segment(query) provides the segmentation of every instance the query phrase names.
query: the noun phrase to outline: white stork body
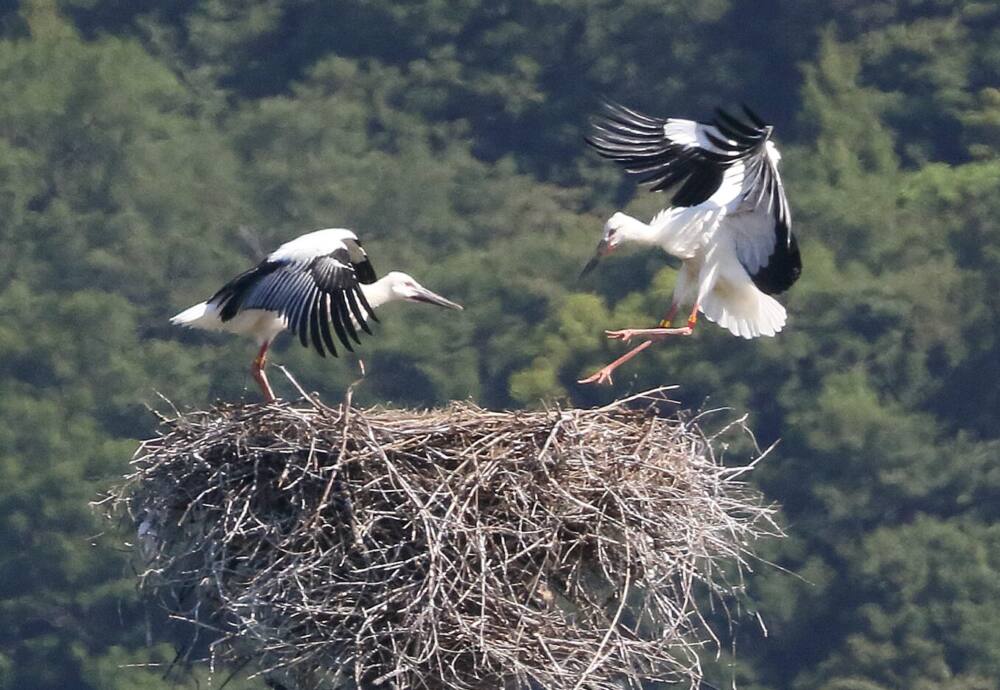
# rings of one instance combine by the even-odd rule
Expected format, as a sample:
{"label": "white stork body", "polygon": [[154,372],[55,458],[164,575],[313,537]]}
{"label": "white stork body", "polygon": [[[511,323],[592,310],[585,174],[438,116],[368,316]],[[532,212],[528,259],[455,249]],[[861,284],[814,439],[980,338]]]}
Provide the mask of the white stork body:
{"label": "white stork body", "polygon": [[[786,320],[785,309],[780,303],[757,287],[739,259],[735,232],[743,232],[743,224],[752,222],[745,213],[731,214],[723,207],[710,211],[703,207],[668,209],[658,214],[648,225],[619,211],[607,223],[626,236],[622,241],[657,246],[683,261],[675,283],[672,303],[679,305],[693,305],[710,320],[738,336],[749,338],[774,335],[782,329]],[[724,229],[721,222],[725,217],[727,223]]]}
{"label": "white stork body", "polygon": [[377,280],[373,268],[355,233],[346,229],[326,229],[306,234],[282,245],[257,266],[234,278],[210,298],[183,311],[171,318],[172,324],[208,330],[229,332],[254,338],[260,348],[251,370],[269,402],[274,396],[264,372],[267,351],[274,338],[286,329],[295,333],[305,347],[311,345],[324,357],[327,352],[337,357],[336,340],[353,352],[352,340],[360,345],[359,330],[371,334],[369,320],[377,321],[374,309],[389,302],[400,300],[424,302],[455,309],[463,307],[426,289],[406,273],[392,272]]}
{"label": "white stork body", "polygon": [[[740,121],[721,111],[713,123],[651,118],[619,106],[608,105],[608,115],[596,125],[589,142],[601,155],[623,164],[628,172],[644,175],[642,182],[653,182],[653,190],[674,189],[671,204],[646,223],[618,211],[607,222],[595,256],[583,272],[591,270],[600,258],[625,243],[653,245],[682,260],[670,309],[658,328],[609,331],[608,336],[626,341],[638,335],[654,338],[692,333],[699,312],[739,337],[775,336],[785,325],[786,311],[771,295],[784,291],[795,282],[801,270],[800,252],[790,229],[790,214],[778,170],[780,155],[770,137],[772,129],[746,108],[749,122]],[[651,344],[649,340],[582,382],[609,382],[614,369]],[[685,328],[668,327],[682,304],[693,305]]]}

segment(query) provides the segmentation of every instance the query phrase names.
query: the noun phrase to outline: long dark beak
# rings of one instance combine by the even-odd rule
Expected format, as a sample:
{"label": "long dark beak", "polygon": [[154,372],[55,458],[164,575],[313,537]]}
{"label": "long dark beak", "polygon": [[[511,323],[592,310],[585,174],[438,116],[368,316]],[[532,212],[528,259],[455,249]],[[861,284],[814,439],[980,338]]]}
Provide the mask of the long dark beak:
{"label": "long dark beak", "polygon": [[425,288],[419,287],[416,295],[409,299],[414,301],[418,301],[443,307],[456,310],[464,310],[463,306],[449,300]]}
{"label": "long dark beak", "polygon": [[602,257],[609,253],[609,247],[608,242],[603,238],[598,244],[593,257],[590,259],[581,272],[578,279],[582,279],[587,275],[595,268]]}

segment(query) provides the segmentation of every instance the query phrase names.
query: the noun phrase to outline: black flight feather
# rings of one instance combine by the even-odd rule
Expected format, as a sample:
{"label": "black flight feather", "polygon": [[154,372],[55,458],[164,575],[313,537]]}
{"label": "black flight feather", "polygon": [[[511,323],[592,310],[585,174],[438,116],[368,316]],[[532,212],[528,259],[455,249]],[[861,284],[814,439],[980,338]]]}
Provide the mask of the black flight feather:
{"label": "black flight feather", "polygon": [[320,321],[320,306],[326,296],[320,292],[313,301],[310,311],[309,321],[312,344],[321,357],[325,357],[325,352],[322,340]]}
{"label": "black flight feather", "polygon": [[340,295],[332,295],[331,314],[331,320],[335,331],[339,339],[343,344],[347,350],[353,352],[353,348],[347,335],[344,327],[343,320],[342,304],[340,300]]}
{"label": "black flight feather", "polygon": [[354,290],[346,290],[337,302],[338,309],[341,315],[341,319],[345,327],[347,333],[356,343],[360,344],[361,342],[356,329],[353,323],[348,303],[349,296],[353,295]]}
{"label": "black flight feather", "polygon": [[321,332],[326,348],[333,356],[337,357],[337,351],[333,337],[330,330],[331,326],[331,308],[332,296],[324,292],[321,304],[322,304],[321,315],[322,313],[322,328]]}
{"label": "black flight feather", "polygon": [[350,310],[354,317],[354,319],[365,332],[371,335],[372,333],[362,312],[358,303],[357,294],[361,293],[360,289],[356,291],[348,291],[346,294],[347,300]]}
{"label": "black flight feather", "polygon": [[801,273],[802,267],[800,252],[796,238],[789,232],[788,228],[779,222],[775,228],[776,241],[774,251],[768,259],[768,263],[750,276],[753,282],[763,293],[771,295],[778,294],[787,290],[797,281]]}
{"label": "black flight feather", "polygon": [[223,322],[229,321],[239,312],[244,300],[253,289],[268,276],[280,267],[281,263],[265,261],[235,277],[216,292],[208,301],[221,306],[220,317]]}

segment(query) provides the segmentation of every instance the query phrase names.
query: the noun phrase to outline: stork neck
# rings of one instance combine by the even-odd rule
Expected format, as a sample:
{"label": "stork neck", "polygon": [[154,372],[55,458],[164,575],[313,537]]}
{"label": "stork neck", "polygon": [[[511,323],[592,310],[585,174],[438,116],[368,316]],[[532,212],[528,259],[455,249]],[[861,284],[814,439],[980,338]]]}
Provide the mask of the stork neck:
{"label": "stork neck", "polygon": [[370,284],[362,284],[360,287],[366,299],[371,307],[375,308],[394,300],[396,296],[392,289],[391,283],[388,274]]}
{"label": "stork neck", "polygon": [[618,227],[624,241],[632,243],[647,244],[657,244],[659,233],[658,228],[622,213],[621,223]]}

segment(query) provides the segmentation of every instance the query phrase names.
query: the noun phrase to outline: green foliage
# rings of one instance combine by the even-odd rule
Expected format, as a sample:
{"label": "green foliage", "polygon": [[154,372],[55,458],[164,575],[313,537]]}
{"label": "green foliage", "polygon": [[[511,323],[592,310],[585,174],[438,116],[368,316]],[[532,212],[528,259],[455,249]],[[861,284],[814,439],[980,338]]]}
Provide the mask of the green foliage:
{"label": "green foliage", "polygon": [[[782,441],[756,474],[762,489],[783,504],[791,537],[765,554],[793,574],[764,567],[750,581],[749,601],[769,626],[769,638],[750,624],[735,629],[736,657],[712,666],[714,684],[754,688],[986,690],[1000,674],[998,566],[1000,358],[1000,159],[1000,24],[997,3],[948,0],[817,2],[527,0],[513,3],[365,0],[126,2],[115,0],[33,0],[0,7],[0,478],[0,688],[165,688],[211,682],[204,674],[165,680],[160,666],[173,658],[159,629],[147,648],[147,618],[122,553],[86,504],[121,472],[137,439],[149,434],[157,391],[186,407],[256,395],[247,372],[253,345],[233,338],[177,331],[166,320],[279,243],[308,230],[335,225],[358,228],[380,272],[399,268],[468,307],[460,315],[412,305],[392,305],[361,352],[369,372],[355,394],[360,401],[428,405],[468,396],[490,406],[532,406],[561,397],[583,406],[650,385],[678,382],[685,405],[749,409],[761,444]],[[804,252],[805,274],[788,295],[789,326],[777,339],[746,342],[705,323],[694,337],[658,345],[622,369],[613,389],[580,388],[575,381],[622,351],[602,330],[651,322],[664,312],[676,270],[651,251],[611,257],[584,283],[576,279],[609,212],[626,203],[635,214],[652,216],[663,199],[635,190],[580,145],[587,118],[603,95],[659,113],[706,116],[714,104],[746,101],[777,123],[786,182]],[[334,401],[359,374],[355,357],[323,360],[285,339],[274,356],[307,387]],[[278,394],[294,394],[276,371]]]}

